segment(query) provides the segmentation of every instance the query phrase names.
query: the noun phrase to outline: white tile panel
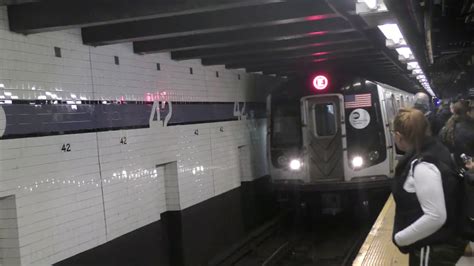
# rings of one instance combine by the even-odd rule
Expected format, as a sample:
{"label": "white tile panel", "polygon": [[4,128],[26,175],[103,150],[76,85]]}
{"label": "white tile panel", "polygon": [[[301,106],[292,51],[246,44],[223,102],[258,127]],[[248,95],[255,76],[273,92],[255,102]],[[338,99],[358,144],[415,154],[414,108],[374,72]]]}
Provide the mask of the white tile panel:
{"label": "white tile panel", "polygon": [[[265,120],[244,121],[165,127],[160,125],[142,129],[7,140],[0,140],[0,197],[15,195],[17,220],[3,219],[0,228],[0,235],[10,236],[18,235],[19,250],[5,249],[4,254],[21,257],[21,265],[49,265],[90,249],[160,219],[160,214],[168,210],[184,209],[240,186],[242,177],[238,147],[247,146],[252,158],[246,162],[246,181],[266,174],[265,146]],[[264,100],[265,91],[276,84],[277,80],[259,75],[250,75],[242,71],[230,71],[221,66],[203,67],[198,59],[179,62],[172,61],[169,54],[141,55],[133,54],[131,44],[114,45],[94,48],[82,45],[80,30],[59,31],[25,36],[8,32],[6,8],[0,10],[0,85],[0,96],[17,96],[21,99],[35,99],[49,92],[63,99],[84,98],[97,100],[104,99],[145,100],[148,94],[165,96],[167,100],[178,101],[227,102]],[[61,146],[67,143],[71,145],[72,151],[68,153],[61,152]],[[54,57],[54,47],[61,47],[62,58]],[[9,210],[2,211],[0,205],[0,216],[13,215]],[[119,143],[122,136],[127,138],[127,145]],[[115,66],[114,56],[119,56],[120,64]],[[174,163],[174,172],[165,167]],[[156,63],[162,67],[157,72]],[[192,66],[193,74],[188,71]],[[13,244],[7,241],[2,244]]]}

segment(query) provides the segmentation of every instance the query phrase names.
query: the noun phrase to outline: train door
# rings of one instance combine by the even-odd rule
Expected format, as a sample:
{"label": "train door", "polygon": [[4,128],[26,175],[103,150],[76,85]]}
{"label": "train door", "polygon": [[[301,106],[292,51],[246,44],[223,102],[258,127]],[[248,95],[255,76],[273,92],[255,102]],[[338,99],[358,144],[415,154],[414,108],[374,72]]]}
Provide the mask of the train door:
{"label": "train door", "polygon": [[341,108],[344,100],[341,95],[332,95],[326,95],[310,96],[302,99],[303,128],[302,127],[303,137],[303,146],[305,147],[304,156],[305,166],[310,182],[344,180],[344,167],[343,160],[342,131],[341,122],[345,120],[342,116]]}

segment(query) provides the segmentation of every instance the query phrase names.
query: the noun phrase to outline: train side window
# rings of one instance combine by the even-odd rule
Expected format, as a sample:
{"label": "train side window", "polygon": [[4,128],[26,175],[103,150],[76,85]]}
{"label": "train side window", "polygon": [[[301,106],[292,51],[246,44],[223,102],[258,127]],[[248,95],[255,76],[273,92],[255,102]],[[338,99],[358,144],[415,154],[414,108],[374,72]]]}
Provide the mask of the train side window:
{"label": "train side window", "polygon": [[331,136],[335,135],[337,130],[336,126],[336,122],[335,107],[333,103],[319,103],[313,105],[312,111],[313,115],[315,128],[314,132],[315,132],[317,136],[324,137]]}
{"label": "train side window", "polygon": [[394,118],[398,112],[399,107],[397,106],[396,102],[395,95],[392,94],[391,99],[393,110],[392,108],[393,114]]}

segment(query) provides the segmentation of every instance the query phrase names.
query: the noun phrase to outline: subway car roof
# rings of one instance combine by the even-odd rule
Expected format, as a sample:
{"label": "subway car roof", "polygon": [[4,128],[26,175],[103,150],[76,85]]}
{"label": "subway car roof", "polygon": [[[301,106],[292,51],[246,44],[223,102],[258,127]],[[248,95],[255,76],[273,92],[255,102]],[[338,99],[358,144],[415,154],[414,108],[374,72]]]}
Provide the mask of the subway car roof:
{"label": "subway car roof", "polygon": [[418,1],[379,0],[375,1],[353,0],[239,0],[233,1],[211,0],[158,1],[140,0],[116,0],[112,2],[105,0],[0,0],[0,5],[8,5],[8,18],[11,31],[24,34],[80,28],[83,43],[94,46],[121,43],[132,43],[134,52],[140,54],[170,52],[173,60],[201,59],[204,66],[223,65],[230,69],[242,68],[248,71],[284,77],[291,77],[304,73],[330,70],[364,76],[412,92],[425,90],[433,95],[446,97],[453,94],[474,92],[473,53],[474,34],[473,29],[473,0],[445,1],[426,0],[422,2]]}

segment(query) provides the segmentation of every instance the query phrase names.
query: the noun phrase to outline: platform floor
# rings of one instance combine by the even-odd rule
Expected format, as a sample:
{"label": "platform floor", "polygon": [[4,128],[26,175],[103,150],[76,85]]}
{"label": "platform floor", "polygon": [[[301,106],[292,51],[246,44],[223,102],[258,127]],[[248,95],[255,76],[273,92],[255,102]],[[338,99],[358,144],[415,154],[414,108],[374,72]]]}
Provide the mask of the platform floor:
{"label": "platform floor", "polygon": [[[392,196],[390,196],[368,235],[357,256],[352,265],[355,266],[403,265],[408,265],[408,256],[399,252],[397,248],[392,242],[392,237],[393,221],[395,210],[395,204]],[[474,265],[474,257],[462,257],[456,265],[461,266]]]}

